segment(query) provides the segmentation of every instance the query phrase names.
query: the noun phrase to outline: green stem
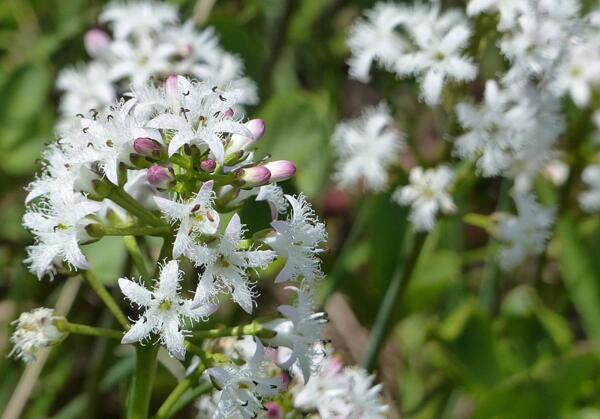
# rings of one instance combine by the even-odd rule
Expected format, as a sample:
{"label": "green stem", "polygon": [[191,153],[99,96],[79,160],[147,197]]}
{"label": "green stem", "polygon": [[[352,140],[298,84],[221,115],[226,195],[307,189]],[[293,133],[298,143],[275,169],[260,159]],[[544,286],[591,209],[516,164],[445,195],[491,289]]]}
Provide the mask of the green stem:
{"label": "green stem", "polygon": [[102,283],[93,275],[91,271],[88,270],[83,272],[84,277],[88,283],[98,296],[104,303],[124,329],[127,330],[130,328],[127,318],[120,308],[116,302]]}
{"label": "green stem", "polygon": [[123,239],[125,245],[130,255],[135,266],[142,277],[146,281],[151,280],[151,274],[147,267],[144,257],[137,242],[136,237],[132,236],[124,236]]}
{"label": "green stem", "polygon": [[260,323],[254,322],[253,323],[246,325],[227,328],[213,329],[209,330],[193,331],[190,336],[197,339],[208,338],[228,337],[251,336],[255,336],[267,339],[273,337],[277,334],[270,330],[264,329]]}
{"label": "green stem", "polygon": [[213,389],[213,384],[208,380],[207,382],[203,382],[199,385],[184,394],[171,409],[170,414],[171,417],[176,414],[184,407],[195,400],[196,400],[203,394],[207,393]]}
{"label": "green stem", "polygon": [[130,195],[120,187],[113,187],[108,195],[108,198],[147,224],[157,227],[165,227],[165,222],[161,219],[144,207]]}
{"label": "green stem", "polygon": [[415,237],[411,251],[403,266],[397,269],[389,285],[376,317],[371,333],[370,339],[363,365],[368,371],[372,371],[375,365],[392,319],[392,315],[402,296],[408,285],[427,236],[427,233],[418,233]]}
{"label": "green stem", "polygon": [[121,339],[123,335],[123,332],[116,330],[98,327],[95,327],[82,324],[71,323],[64,319],[58,319],[55,324],[58,330],[67,333],[69,333],[90,336],[103,337],[113,339]]}
{"label": "green stem", "polygon": [[174,236],[165,236],[163,243],[158,259],[156,268],[153,277],[156,278],[159,273],[159,264],[164,262],[167,258],[169,261],[172,257],[173,246],[175,238]]}
{"label": "green stem", "polygon": [[[484,275],[479,293],[480,304],[490,313],[492,313],[494,309],[494,295],[501,275],[501,271],[498,265],[497,258],[497,254],[494,252],[490,252],[487,259],[483,273]],[[507,178],[502,178],[499,196],[495,212],[507,211],[510,203],[509,195],[510,182]],[[493,239],[489,239],[488,248],[493,247],[497,240]]]}
{"label": "green stem", "polygon": [[165,236],[173,233],[170,226],[166,225],[157,227],[153,226],[141,226],[137,225],[123,226],[118,227],[114,226],[103,226],[99,224],[90,224],[91,228],[87,229],[88,234],[93,237],[114,236]]}
{"label": "green stem", "polygon": [[127,414],[128,419],[147,419],[149,415],[149,408],[151,396],[157,365],[157,357],[159,345],[136,346],[136,366],[131,389],[129,404]]}
{"label": "green stem", "polygon": [[157,419],[166,419],[171,417],[174,406],[178,401],[193,385],[197,383],[205,369],[205,364],[200,363],[195,371],[180,381],[160,407],[157,412],[154,418]]}

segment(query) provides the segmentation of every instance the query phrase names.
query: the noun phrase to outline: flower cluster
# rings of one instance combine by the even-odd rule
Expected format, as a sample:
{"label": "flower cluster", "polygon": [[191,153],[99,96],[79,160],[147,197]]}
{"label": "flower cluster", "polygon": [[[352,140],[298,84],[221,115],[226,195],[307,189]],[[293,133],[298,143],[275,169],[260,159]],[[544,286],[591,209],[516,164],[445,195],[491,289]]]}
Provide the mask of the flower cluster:
{"label": "flower cluster", "polygon": [[210,27],[198,32],[191,20],[180,24],[176,9],[171,5],[156,1],[133,1],[125,3],[116,2],[109,4],[100,16],[99,27],[89,30],[84,39],[85,48],[92,60],[88,63],[62,70],[58,78],[57,87],[63,94],[60,106],[62,117],[69,118],[87,109],[103,109],[111,104],[132,86],[143,86],[153,78],[160,79],[172,74],[181,74],[205,81],[211,85],[238,91],[240,104],[251,104],[257,102],[256,85],[243,75],[243,64],[238,57],[222,49],[214,30]]}
{"label": "flower cluster", "polygon": [[36,352],[41,348],[53,345],[62,340],[65,334],[57,329],[55,322],[57,318],[52,309],[41,307],[29,312],[21,313],[18,319],[13,322],[16,326],[16,330],[11,337],[11,342],[14,346],[9,356],[13,355],[28,363],[35,360]]}

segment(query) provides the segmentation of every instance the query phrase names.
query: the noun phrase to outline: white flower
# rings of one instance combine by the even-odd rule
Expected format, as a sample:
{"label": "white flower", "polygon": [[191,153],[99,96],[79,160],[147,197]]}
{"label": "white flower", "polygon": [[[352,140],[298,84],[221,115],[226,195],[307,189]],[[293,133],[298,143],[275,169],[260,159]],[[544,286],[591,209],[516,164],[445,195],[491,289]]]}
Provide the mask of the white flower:
{"label": "white flower", "polygon": [[24,260],[29,266],[30,271],[36,274],[40,279],[47,274],[52,278],[56,273],[56,265],[65,262],[73,269],[88,269],[89,265],[78,244],[89,239],[84,227],[94,221],[88,217],[100,209],[99,203],[87,199],[81,194],[55,184],[53,190],[49,193],[37,204],[30,207],[25,214],[23,220],[23,225],[35,235],[35,244],[27,248],[28,257]]}
{"label": "white flower", "polygon": [[302,194],[295,198],[287,194],[286,197],[292,206],[292,214],[286,221],[278,220],[272,222],[271,224],[275,231],[274,235],[264,240],[280,256],[286,258],[286,263],[274,282],[279,283],[295,279],[308,281],[309,284],[321,277],[320,261],[317,255],[322,251],[321,246],[326,239],[325,225],[319,222],[313,210]]}
{"label": "white flower", "polygon": [[501,218],[498,224],[496,233],[499,240],[504,242],[504,246],[500,253],[500,264],[505,269],[511,269],[523,261],[528,254],[540,254],[544,249],[546,243],[550,235],[550,230],[554,220],[554,208],[546,208],[537,203],[532,195],[516,195],[515,200],[517,211],[517,216],[505,216]]}
{"label": "white flower", "polygon": [[507,31],[515,26],[517,18],[526,6],[527,0],[470,0],[467,6],[467,15],[472,16],[477,15],[483,12],[498,12],[500,16],[500,19],[497,27],[499,31]]}
{"label": "white flower", "polygon": [[587,187],[585,191],[580,194],[579,201],[584,210],[590,213],[594,213],[600,211],[600,165],[594,164],[586,167],[582,174],[582,180]]}
{"label": "white flower", "polygon": [[317,374],[312,376],[310,380],[303,386],[299,386],[291,389],[294,401],[294,407],[304,412],[310,412],[317,411],[322,419],[344,418],[355,419],[386,419],[387,406],[381,400],[382,385],[373,385],[374,378],[361,368],[344,367],[335,357],[329,357]]}
{"label": "white flower", "polygon": [[377,62],[389,71],[393,71],[396,60],[401,59],[402,55],[407,47],[407,40],[395,28],[405,21],[407,12],[396,4],[379,2],[374,8],[365,12],[366,18],[358,20],[353,26],[350,31],[347,43],[352,52],[352,56],[348,59],[349,72],[352,77],[365,82],[369,82],[369,72],[373,62]]}
{"label": "white flower", "polygon": [[85,67],[79,68],[68,68],[60,72],[57,79],[57,88],[64,92],[60,102],[60,110],[63,115],[73,117],[79,113],[85,113],[92,109],[103,109],[114,101],[116,97],[116,92],[109,74],[109,69],[103,64],[98,62],[94,62]]}
{"label": "white flower", "polygon": [[255,419],[263,410],[262,398],[275,396],[281,389],[282,385],[281,380],[268,377],[265,370],[266,364],[264,357],[264,348],[258,339],[254,356],[243,365],[228,364],[221,367],[213,367],[208,370],[212,381],[221,391],[220,396],[213,419],[232,419],[236,418]]}
{"label": "white flower", "polygon": [[183,273],[179,269],[177,261],[171,260],[162,267],[159,279],[152,291],[137,283],[126,278],[120,278],[118,281],[120,289],[127,299],[141,308],[144,308],[144,312],[123,337],[122,343],[126,344],[143,341],[149,339],[151,333],[156,333],[162,343],[166,345],[169,354],[181,360],[185,358],[184,335],[184,320],[197,321],[207,316],[213,312],[215,307],[209,304],[204,305],[198,309],[192,309],[192,301],[181,297],[179,291]]}
{"label": "white flower", "polygon": [[173,90],[150,87],[144,91],[134,91],[133,96],[137,103],[136,109],[149,113],[148,109],[158,109],[163,111],[148,123],[148,127],[166,130],[173,130],[174,134],[169,143],[168,149],[169,155],[173,155],[185,144],[195,144],[204,152],[208,147],[219,164],[223,162],[225,153],[224,148],[224,138],[226,134],[238,134],[246,136],[252,135],[247,128],[240,122],[227,115],[226,111],[237,104],[236,92],[221,92],[204,83],[192,83],[182,77],[177,77],[177,87]]}
{"label": "white flower", "polygon": [[434,105],[439,103],[443,85],[445,80],[468,81],[473,80],[477,73],[477,68],[473,63],[471,59],[464,56],[463,51],[466,47],[471,31],[464,16],[456,10],[451,10],[440,14],[439,2],[435,2],[426,15],[408,28],[411,38],[415,45],[416,49],[408,53],[396,63],[396,72],[400,75],[413,75],[421,78],[421,91],[424,101],[429,105]]}
{"label": "white flower", "polygon": [[454,174],[449,167],[443,165],[436,168],[424,169],[420,167],[416,167],[411,170],[409,176],[410,185],[398,188],[393,194],[392,199],[400,205],[411,205],[411,211],[409,217],[416,231],[430,231],[434,228],[438,212],[448,214],[455,211],[455,206],[448,191],[453,179]]}
{"label": "white flower", "polygon": [[101,13],[100,22],[110,24],[117,39],[121,39],[133,35],[141,37],[145,36],[149,36],[151,31],[158,31],[168,24],[172,24],[178,21],[176,9],[171,5],[156,1],[142,1],[123,3],[115,1],[107,6],[105,10]]}
{"label": "white flower", "polygon": [[[282,188],[275,184],[269,184],[264,186],[248,189],[244,189],[240,190],[238,195],[235,199],[231,201],[231,205],[236,205],[251,197],[255,197],[256,201],[266,201],[270,207],[272,219],[275,220],[278,214],[286,214],[288,207],[288,202],[284,195]],[[229,192],[230,188],[222,188],[221,194]]]}
{"label": "white flower", "polygon": [[160,75],[166,75],[172,67],[170,60],[176,52],[174,44],[158,42],[149,37],[143,36],[134,43],[127,40],[116,40],[110,46],[110,52],[112,56],[112,64],[110,67],[110,72],[111,78],[115,80],[126,79],[130,80],[134,86],[142,85],[148,82],[153,76]]}
{"label": "white flower", "polygon": [[286,287],[286,289],[291,290],[297,293],[298,299],[295,306],[285,305],[281,306],[277,309],[287,319],[277,319],[264,324],[264,328],[275,331],[278,335],[265,341],[272,346],[283,346],[291,349],[292,351],[287,360],[280,364],[281,369],[289,370],[295,363],[300,368],[305,383],[309,380],[311,373],[315,368],[313,360],[317,355],[318,351],[316,344],[320,342],[322,330],[326,321],[324,312],[314,312],[312,296],[304,291],[295,287]]}
{"label": "white flower", "polygon": [[224,233],[205,244],[195,246],[190,253],[190,259],[198,266],[204,266],[204,271],[201,276],[196,295],[194,306],[202,304],[205,299],[213,297],[221,290],[231,294],[233,301],[241,306],[246,312],[251,313],[253,308],[253,301],[254,293],[252,289],[254,285],[248,278],[247,269],[265,268],[275,257],[275,253],[270,250],[259,250],[253,249],[243,250],[242,240],[243,228],[238,214],[234,214],[231,219]]}
{"label": "white flower", "polygon": [[534,116],[529,108],[518,102],[511,91],[501,90],[495,81],[488,80],[486,84],[484,103],[478,107],[465,103],[459,103],[456,108],[458,118],[461,124],[468,132],[458,137],[455,144],[455,153],[462,158],[477,157],[477,169],[486,177],[495,176],[509,169],[515,157],[515,152],[522,147],[524,142],[532,140],[529,134]]}
{"label": "white flower", "polygon": [[12,322],[17,325],[15,331],[9,339],[14,346],[9,355],[19,358],[28,363],[34,360],[37,350],[57,343],[64,337],[64,333],[59,331],[55,325],[56,317],[52,309],[40,307],[30,312],[21,313],[18,319]]}
{"label": "white flower", "polygon": [[191,253],[197,240],[205,236],[210,236],[216,234],[219,224],[220,216],[212,207],[214,196],[213,189],[213,181],[208,181],[203,184],[197,194],[186,201],[182,202],[167,199],[160,197],[154,197],[156,204],[171,223],[179,222],[179,224],[173,248],[173,257],[177,258],[182,255],[191,258]]}
{"label": "white flower", "polygon": [[389,110],[383,103],[375,107],[370,107],[366,109],[361,117],[352,121],[339,123],[331,139],[337,155],[336,171],[333,178],[339,185],[346,188],[363,184],[364,188],[373,191],[378,191],[384,189],[388,179],[388,169],[398,160],[398,154],[404,147],[402,135],[394,126]]}

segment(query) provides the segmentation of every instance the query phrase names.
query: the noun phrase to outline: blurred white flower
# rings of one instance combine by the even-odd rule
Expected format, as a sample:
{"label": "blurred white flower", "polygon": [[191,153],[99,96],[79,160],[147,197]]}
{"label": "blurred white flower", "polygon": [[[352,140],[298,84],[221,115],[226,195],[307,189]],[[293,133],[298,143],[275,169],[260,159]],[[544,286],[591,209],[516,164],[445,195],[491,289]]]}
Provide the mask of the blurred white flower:
{"label": "blurred white flower", "polygon": [[411,205],[411,211],[409,217],[415,231],[432,231],[435,225],[437,213],[451,214],[456,208],[450,195],[448,190],[453,180],[454,175],[451,169],[447,166],[442,165],[436,168],[424,169],[421,167],[416,167],[411,170],[409,176],[409,185],[398,188],[393,194],[392,199],[400,205],[405,206]]}
{"label": "blurred white flower", "polygon": [[579,199],[581,206],[586,212],[593,213],[600,211],[600,165],[596,164],[593,164],[586,167],[582,174],[582,179],[586,187],[586,190],[580,194]]}
{"label": "blurred white flower", "polygon": [[73,117],[79,113],[85,113],[92,109],[102,109],[108,104],[113,102],[116,98],[116,91],[113,85],[113,79],[110,75],[109,68],[102,63],[98,62],[94,62],[84,67],[82,66],[64,69],[60,71],[56,83],[57,89],[64,92],[59,104],[62,115]]}
{"label": "blurred white flower", "polygon": [[388,178],[388,170],[398,159],[398,154],[404,147],[403,136],[394,126],[394,122],[386,105],[381,104],[376,106],[365,109],[361,117],[351,121],[339,123],[332,137],[332,144],[337,155],[336,170],[333,176],[337,184],[344,188],[361,186],[370,191],[379,191],[385,188]]}
{"label": "blurred white flower", "polygon": [[517,209],[517,215],[504,215],[498,222],[496,233],[498,239],[503,242],[503,246],[500,252],[500,264],[502,268],[507,270],[516,266],[524,260],[527,255],[532,254],[539,254],[543,252],[551,233],[551,228],[554,221],[555,213],[554,208],[550,208],[544,207],[536,202],[535,198],[530,194],[524,195],[519,194],[515,197],[515,201]]}
{"label": "blurred white flower", "polygon": [[214,311],[215,307],[206,301],[200,308],[192,309],[192,301],[181,297],[180,292],[180,283],[183,276],[176,260],[171,260],[161,268],[160,276],[152,291],[137,283],[126,278],[120,278],[118,282],[121,290],[125,297],[138,307],[143,308],[144,312],[122,338],[122,343],[126,344],[144,341],[150,339],[152,333],[157,334],[161,342],[166,345],[169,354],[181,360],[185,358],[184,333],[184,320],[197,321],[206,317]]}
{"label": "blurred white flower", "polygon": [[35,360],[36,352],[41,348],[53,345],[59,342],[63,338],[65,334],[57,329],[55,325],[56,317],[53,310],[48,308],[41,307],[29,312],[21,313],[18,319],[11,323],[16,324],[16,329],[9,340],[14,346],[9,355],[21,359],[27,363]]}
{"label": "blurred white flower", "polygon": [[112,27],[114,34],[117,39],[122,39],[132,35],[138,37],[149,36],[151,31],[158,31],[168,24],[176,23],[178,19],[177,14],[177,10],[171,5],[162,2],[145,0],[143,1],[132,1],[125,3],[115,1],[107,6],[100,16],[100,22],[107,23]]}

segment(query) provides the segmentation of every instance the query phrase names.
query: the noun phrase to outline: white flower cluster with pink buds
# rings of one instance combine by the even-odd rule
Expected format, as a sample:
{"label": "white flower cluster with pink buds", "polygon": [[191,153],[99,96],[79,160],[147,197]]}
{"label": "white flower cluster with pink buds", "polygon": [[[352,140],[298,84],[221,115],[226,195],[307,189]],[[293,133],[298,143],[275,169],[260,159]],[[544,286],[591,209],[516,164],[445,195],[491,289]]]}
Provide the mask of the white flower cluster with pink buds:
{"label": "white flower cluster with pink buds", "polygon": [[132,1],[127,3],[115,2],[108,5],[101,14],[99,21],[108,31],[98,28],[90,29],[84,37],[85,48],[92,59],[89,63],[62,70],[58,78],[57,87],[63,94],[60,105],[61,114],[65,120],[59,127],[61,132],[75,114],[92,109],[102,110],[110,105],[131,86],[143,86],[155,78],[160,79],[172,74],[183,74],[222,88],[237,91],[239,95],[239,104],[254,104],[257,99],[255,84],[243,75],[244,66],[238,57],[222,49],[214,30],[210,28],[198,31],[191,20],[180,24],[175,6],[155,1]]}

